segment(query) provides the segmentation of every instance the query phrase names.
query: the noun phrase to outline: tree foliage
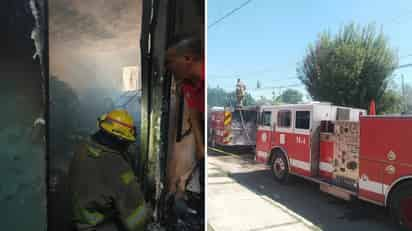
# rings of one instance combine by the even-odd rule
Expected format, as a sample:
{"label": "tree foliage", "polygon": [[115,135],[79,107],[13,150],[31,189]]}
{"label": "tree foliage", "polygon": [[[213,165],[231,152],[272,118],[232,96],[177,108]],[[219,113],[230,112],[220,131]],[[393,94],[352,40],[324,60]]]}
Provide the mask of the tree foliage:
{"label": "tree foliage", "polygon": [[412,112],[412,86],[410,85],[405,85],[404,89],[405,97],[405,102],[406,110],[404,111],[411,112]]}
{"label": "tree foliage", "polygon": [[295,104],[300,102],[303,100],[303,96],[302,93],[297,90],[292,89],[288,89],[283,92],[282,93],[280,96],[276,97],[275,102],[285,103],[290,104]]}
{"label": "tree foliage", "polygon": [[398,113],[402,111],[402,98],[400,94],[396,91],[392,89],[388,89],[383,95],[381,99],[379,104],[376,105],[376,110],[381,112],[383,114],[389,114]]}
{"label": "tree foliage", "polygon": [[260,96],[260,97],[257,101],[256,99],[256,104],[259,105],[271,105],[273,104],[273,100],[269,99],[264,96]]}
{"label": "tree foliage", "polygon": [[363,28],[352,23],[345,26],[333,37],[327,32],[323,32],[314,44],[309,45],[307,53],[302,62],[297,69],[298,76],[305,86],[312,98],[319,101],[328,101],[338,105],[349,106],[363,108],[368,108],[371,98],[376,100],[378,111],[385,111],[387,106],[381,105],[391,98],[384,98],[388,83],[388,78],[398,65],[396,56],[394,50],[390,48],[386,38],[381,30],[378,32],[375,25],[371,24]]}
{"label": "tree foliage", "polygon": [[[235,106],[236,104],[236,95],[235,91],[229,92],[227,92],[221,88],[217,87],[218,88],[211,88],[209,87],[207,92],[208,96],[208,105],[209,107],[218,106]],[[244,106],[253,105],[257,104],[256,103],[253,97],[248,93],[245,94],[244,102]]]}

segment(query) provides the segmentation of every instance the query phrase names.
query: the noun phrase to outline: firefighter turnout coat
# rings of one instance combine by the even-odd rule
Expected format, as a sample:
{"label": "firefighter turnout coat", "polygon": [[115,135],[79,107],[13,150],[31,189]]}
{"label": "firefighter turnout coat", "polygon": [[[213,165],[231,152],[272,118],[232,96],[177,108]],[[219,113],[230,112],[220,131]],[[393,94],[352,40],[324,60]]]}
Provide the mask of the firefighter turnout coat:
{"label": "firefighter turnout coat", "polygon": [[126,160],[123,154],[92,141],[90,138],[78,148],[73,158],[69,171],[70,183],[70,187],[72,198],[73,220],[78,230],[139,230],[143,230],[149,216],[150,210],[144,200],[144,197],[130,164]]}

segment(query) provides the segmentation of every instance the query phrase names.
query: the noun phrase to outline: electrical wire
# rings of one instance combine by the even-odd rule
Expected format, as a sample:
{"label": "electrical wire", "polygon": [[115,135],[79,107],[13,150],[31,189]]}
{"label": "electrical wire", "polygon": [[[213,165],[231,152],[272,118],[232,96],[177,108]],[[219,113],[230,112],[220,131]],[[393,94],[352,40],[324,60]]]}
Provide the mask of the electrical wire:
{"label": "electrical wire", "polygon": [[397,69],[409,67],[412,67],[412,63],[407,64],[399,65]]}
{"label": "electrical wire", "polygon": [[[303,86],[305,85],[302,83],[297,83],[295,84],[283,85],[273,86],[269,86],[258,88],[253,88],[247,89],[250,91],[267,90],[283,88],[287,88]],[[220,88],[222,89],[232,91],[228,89],[230,88]]]}
{"label": "electrical wire", "polygon": [[240,5],[239,7],[235,8],[221,17],[210,24],[208,25],[208,29],[210,29],[216,25],[221,22],[226,18],[232,15],[244,7],[252,2],[254,0],[249,0],[245,2]]}
{"label": "electrical wire", "polygon": [[399,57],[399,59],[403,59],[408,57],[412,57],[412,54],[407,54],[409,55],[406,55]]}

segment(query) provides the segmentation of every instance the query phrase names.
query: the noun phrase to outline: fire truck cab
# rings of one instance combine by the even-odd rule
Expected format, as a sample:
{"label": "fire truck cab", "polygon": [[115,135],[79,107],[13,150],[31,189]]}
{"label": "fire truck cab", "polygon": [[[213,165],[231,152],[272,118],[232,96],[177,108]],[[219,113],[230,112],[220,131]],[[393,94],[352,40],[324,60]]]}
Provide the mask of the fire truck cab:
{"label": "fire truck cab", "polygon": [[[278,167],[290,166],[290,172],[309,177],[318,175],[320,152],[320,141],[319,143],[321,121],[333,121],[337,120],[358,121],[360,115],[366,115],[366,110],[335,106],[329,103],[319,102],[313,102],[306,104],[274,105],[275,106],[262,106],[260,112],[260,116],[256,138],[256,161],[263,163],[270,163],[274,160],[276,156],[283,156],[283,164],[280,160],[276,160],[278,164],[282,164],[282,166],[275,165]],[[284,176],[278,175],[279,179]]]}

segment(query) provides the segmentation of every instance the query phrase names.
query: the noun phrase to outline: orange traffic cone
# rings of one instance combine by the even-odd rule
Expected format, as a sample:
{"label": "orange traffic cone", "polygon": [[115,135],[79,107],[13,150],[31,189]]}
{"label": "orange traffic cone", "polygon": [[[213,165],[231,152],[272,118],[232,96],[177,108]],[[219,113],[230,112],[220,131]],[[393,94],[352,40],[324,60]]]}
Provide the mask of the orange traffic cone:
{"label": "orange traffic cone", "polygon": [[372,99],[370,103],[369,111],[369,115],[376,115],[375,105],[375,101]]}

